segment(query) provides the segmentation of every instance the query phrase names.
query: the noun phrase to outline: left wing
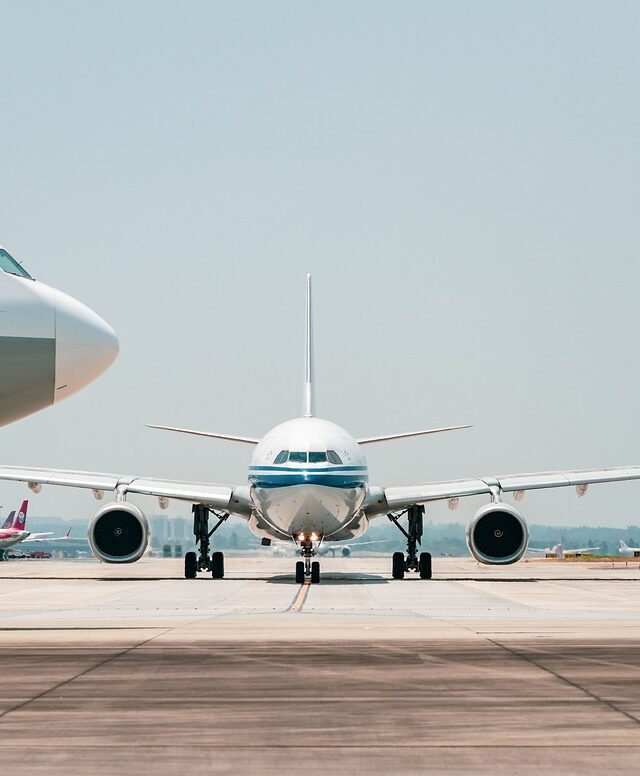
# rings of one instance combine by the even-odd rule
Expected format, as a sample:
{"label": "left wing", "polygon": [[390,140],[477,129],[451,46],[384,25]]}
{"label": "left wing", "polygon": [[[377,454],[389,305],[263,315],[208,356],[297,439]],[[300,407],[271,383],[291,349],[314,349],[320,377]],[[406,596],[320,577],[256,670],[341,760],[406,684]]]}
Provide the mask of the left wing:
{"label": "left wing", "polygon": [[27,482],[31,490],[37,493],[44,484],[79,488],[92,489],[96,498],[102,498],[103,492],[108,491],[121,494],[136,494],[175,499],[204,504],[216,509],[231,511],[237,514],[245,514],[245,498],[234,498],[234,487],[209,483],[187,482],[127,475],[122,475],[66,470],[49,469],[13,466],[0,466],[0,480]]}
{"label": "left wing", "polygon": [[635,480],[640,479],[640,465],[608,468],[527,473],[502,476],[493,476],[427,483],[422,485],[374,488],[365,509],[370,513],[399,510],[415,504],[439,500],[446,500],[469,496],[505,492],[512,492],[521,497],[526,491],[560,487],[575,486],[579,496],[584,495],[589,484]]}

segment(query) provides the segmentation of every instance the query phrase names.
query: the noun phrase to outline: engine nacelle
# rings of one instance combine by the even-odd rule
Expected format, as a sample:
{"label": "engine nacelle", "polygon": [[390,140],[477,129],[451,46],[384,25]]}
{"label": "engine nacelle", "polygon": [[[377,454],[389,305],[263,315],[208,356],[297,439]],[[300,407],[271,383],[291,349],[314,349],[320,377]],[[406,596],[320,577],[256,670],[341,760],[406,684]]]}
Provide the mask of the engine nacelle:
{"label": "engine nacelle", "polygon": [[135,505],[125,502],[116,502],[103,505],[94,515],[89,526],[88,537],[90,546],[93,553],[99,560],[110,563],[127,563],[139,560],[146,550],[149,538],[149,528],[147,520],[143,512]]}
{"label": "engine nacelle", "polygon": [[522,557],[527,547],[529,537],[526,523],[521,513],[509,504],[499,503],[491,503],[481,508],[467,526],[466,537],[469,550],[476,559],[482,563],[496,565],[504,565],[516,562]]}
{"label": "engine nacelle", "polygon": [[351,551],[349,547],[342,547],[341,550],[341,555],[344,557],[350,557],[351,553]]}

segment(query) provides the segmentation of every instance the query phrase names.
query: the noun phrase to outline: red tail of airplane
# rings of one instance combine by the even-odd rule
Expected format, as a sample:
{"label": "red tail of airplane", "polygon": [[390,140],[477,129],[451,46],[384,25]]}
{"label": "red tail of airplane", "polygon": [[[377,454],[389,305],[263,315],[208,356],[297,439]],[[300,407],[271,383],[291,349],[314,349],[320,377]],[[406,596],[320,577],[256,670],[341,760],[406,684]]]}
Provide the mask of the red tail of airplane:
{"label": "red tail of airplane", "polygon": [[28,504],[28,500],[24,500],[22,503],[20,508],[15,515],[12,526],[11,527],[17,530],[25,530],[27,514]]}

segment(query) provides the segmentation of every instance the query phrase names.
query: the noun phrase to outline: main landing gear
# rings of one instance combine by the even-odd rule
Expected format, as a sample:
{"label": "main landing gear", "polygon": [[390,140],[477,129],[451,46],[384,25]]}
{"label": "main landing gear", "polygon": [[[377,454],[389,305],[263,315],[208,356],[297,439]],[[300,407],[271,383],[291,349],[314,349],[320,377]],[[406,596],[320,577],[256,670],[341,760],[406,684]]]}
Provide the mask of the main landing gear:
{"label": "main landing gear", "polygon": [[306,578],[310,578],[311,584],[319,583],[320,579],[320,565],[318,561],[311,561],[315,554],[311,539],[301,535],[299,538],[300,544],[300,550],[303,560],[296,562],[295,578],[296,584],[303,584]]}
{"label": "main landing gear", "polygon": [[[210,539],[213,534],[230,516],[226,513],[219,513],[215,512],[205,505],[195,503],[192,508],[194,521],[193,530],[199,552],[188,552],[185,556],[185,578],[192,579],[196,577],[198,571],[205,571],[210,572],[213,579],[222,579],[224,575],[224,556],[222,552],[216,551],[209,556],[210,544]],[[219,521],[209,531],[209,516],[211,512]]]}
{"label": "main landing gear", "polygon": [[425,509],[423,505],[413,505],[406,510],[408,521],[407,530],[399,523],[399,519],[405,512],[398,514],[388,514],[388,519],[395,524],[407,539],[407,553],[397,552],[392,555],[392,578],[397,579],[403,579],[406,571],[419,572],[420,579],[432,579],[432,557],[430,553],[424,552],[417,553],[417,548],[421,543],[423,531],[423,518]]}

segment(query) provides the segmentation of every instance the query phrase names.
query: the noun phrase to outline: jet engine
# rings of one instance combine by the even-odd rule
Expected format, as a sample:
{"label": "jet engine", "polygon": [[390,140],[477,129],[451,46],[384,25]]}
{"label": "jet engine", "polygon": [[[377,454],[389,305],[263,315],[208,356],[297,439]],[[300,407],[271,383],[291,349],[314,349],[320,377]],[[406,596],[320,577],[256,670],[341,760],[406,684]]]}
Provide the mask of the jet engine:
{"label": "jet engine", "polygon": [[514,563],[522,557],[526,549],[529,537],[526,523],[521,513],[512,506],[504,503],[492,503],[481,508],[467,526],[466,537],[469,550],[476,559],[484,564],[501,565]]}
{"label": "jet engine", "polygon": [[135,505],[124,502],[116,502],[103,505],[94,515],[89,526],[88,537],[90,546],[93,553],[99,560],[110,563],[127,563],[139,560],[146,550],[149,538],[149,528],[147,520],[143,512]]}
{"label": "jet engine", "polygon": [[351,555],[351,551],[349,547],[345,547],[341,548],[341,555],[344,557],[348,557]]}

